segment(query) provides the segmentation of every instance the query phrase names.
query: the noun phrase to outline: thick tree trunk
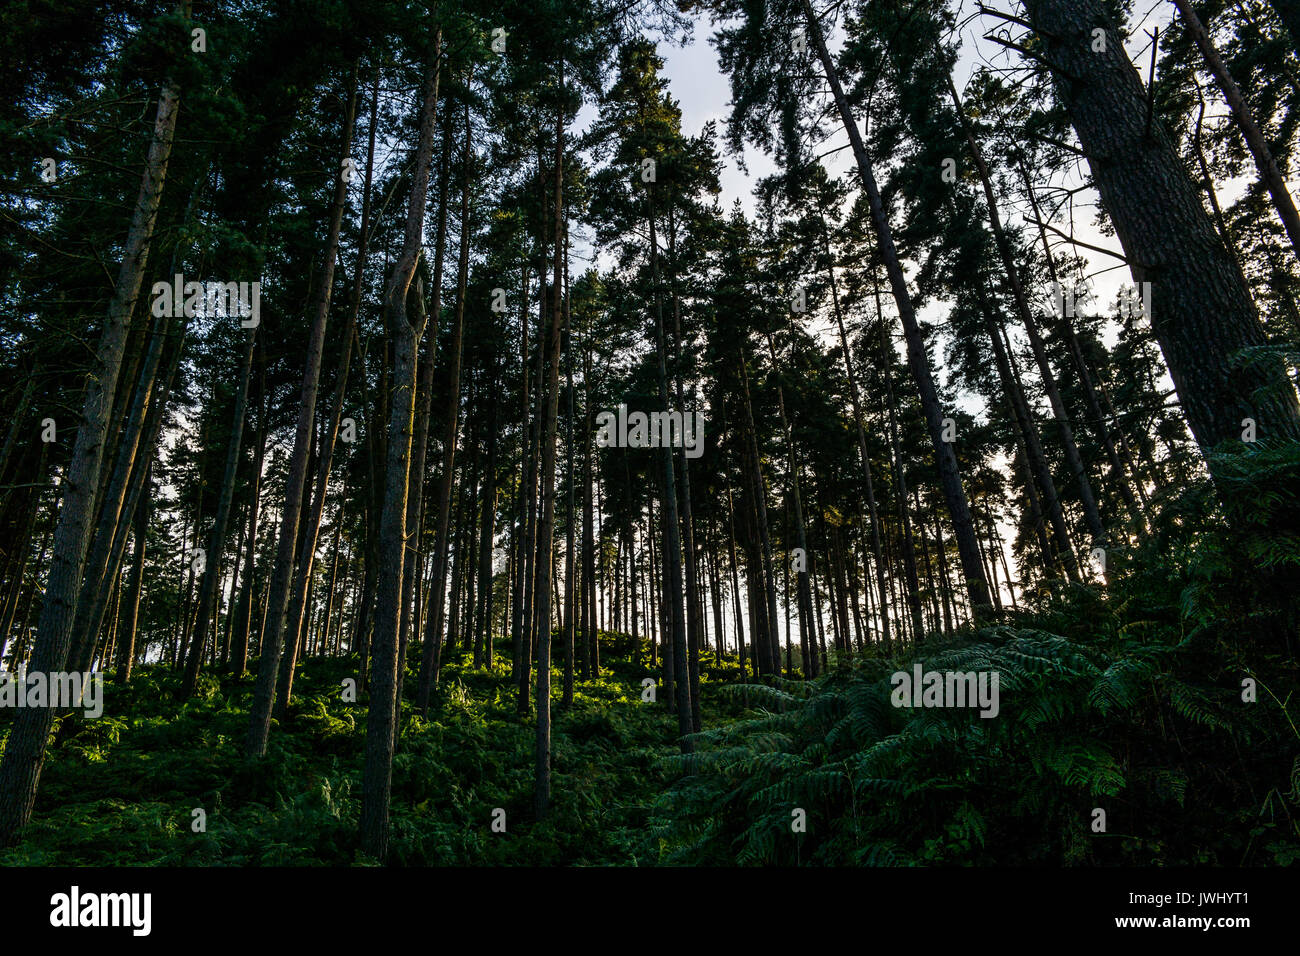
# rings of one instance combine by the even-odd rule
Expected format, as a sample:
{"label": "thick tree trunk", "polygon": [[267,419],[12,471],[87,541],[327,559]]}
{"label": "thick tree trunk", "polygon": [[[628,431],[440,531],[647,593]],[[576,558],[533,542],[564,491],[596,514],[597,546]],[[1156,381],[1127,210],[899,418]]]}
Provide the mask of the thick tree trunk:
{"label": "thick tree trunk", "polygon": [[395,272],[387,308],[394,338],[394,393],[391,405],[384,505],[380,527],[380,551],[381,571],[377,588],[370,701],[366,740],[361,821],[362,849],[379,861],[387,856],[389,795],[398,714],[397,671],[403,573],[407,547],[405,519],[407,506],[411,431],[415,400],[416,344],[424,318],[422,281],[416,280],[412,307],[414,324],[407,317],[406,292],[401,288],[400,272]]}
{"label": "thick tree trunk", "polygon": [[[129,522],[107,518],[108,504],[102,504],[101,519],[87,565],[87,577],[82,586],[81,595],[89,602],[87,611],[79,601],[73,632],[74,643],[69,651],[68,664],[70,670],[87,671],[105,615],[110,590],[108,583],[115,579],[123,561],[130,528]],[[146,473],[155,455],[164,419],[167,398],[172,394],[183,355],[188,322],[185,318],[174,334],[175,341],[171,344],[165,380],[144,391],[137,389],[137,397],[144,405],[143,427],[136,447],[144,450],[140,455],[132,451],[128,460],[119,459],[118,467],[130,477],[123,488],[117,484],[117,475],[110,485],[106,501],[124,491],[120,515],[132,515],[138,507],[144,488]],[[97,576],[92,570],[102,564],[103,572],[98,575],[99,587],[92,591],[87,584]],[[106,548],[97,535],[101,532],[106,535]],[[145,376],[153,376],[146,361]]]}
{"label": "thick tree trunk", "polygon": [[145,458],[152,458],[153,448],[142,443],[149,409],[167,400],[168,396],[155,386],[170,318],[155,318],[147,353],[119,439],[115,465],[99,500],[99,517],[79,594],[69,657],[75,669],[86,670],[103,622],[110,588],[118,569],[113,546],[119,533],[125,538],[125,527],[131,519],[125,512],[133,469],[147,468],[148,462],[137,458],[143,449]]}
{"label": "thick tree trunk", "polygon": [[[1162,123],[1154,121],[1147,136],[1146,93],[1101,0],[1025,0],[1025,5],[1053,69],[1058,94],[1076,130],[1106,210],[1117,231],[1136,281],[1151,283],[1152,323],[1190,429],[1205,455],[1222,442],[1241,440],[1244,419],[1254,419],[1262,436],[1300,440],[1300,408],[1281,362],[1242,352],[1267,345],[1255,307]],[[1105,51],[1093,53],[1092,29],[1104,24]],[[1206,459],[1213,474],[1216,462]]]}

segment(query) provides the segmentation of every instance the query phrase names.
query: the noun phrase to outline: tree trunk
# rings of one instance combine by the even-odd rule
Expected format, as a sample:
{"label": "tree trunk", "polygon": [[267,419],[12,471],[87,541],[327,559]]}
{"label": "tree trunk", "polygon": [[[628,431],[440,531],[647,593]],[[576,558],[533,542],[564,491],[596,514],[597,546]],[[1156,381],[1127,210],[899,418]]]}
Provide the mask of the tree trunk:
{"label": "tree trunk", "polygon": [[261,479],[268,435],[267,416],[265,347],[259,365],[259,392],[260,400],[258,444],[249,491],[249,513],[244,578],[244,590],[236,613],[232,641],[233,677],[242,677],[246,671],[256,583],[254,569],[260,510]]}
{"label": "tree trunk", "polygon": [[727,487],[728,522],[728,539],[729,561],[738,653],[742,680],[746,679],[746,655],[745,636],[740,595],[738,564],[735,542],[734,504],[729,474],[726,479]]}
{"label": "tree trunk", "polygon": [[[410,468],[411,475],[406,524],[410,538],[408,559],[404,565],[401,627],[399,643],[397,679],[397,699],[401,700],[410,633],[420,630],[419,613],[411,620],[416,598],[420,542],[425,522],[424,493],[428,439],[431,418],[434,371],[437,354],[438,326],[441,316],[443,270],[445,259],[451,132],[450,111],[444,121],[444,139],[439,168],[438,216],[435,241],[431,317],[425,335],[427,341],[417,374],[417,400],[413,430],[414,439]],[[455,378],[450,384],[453,432],[451,453],[454,458],[455,415],[459,401],[459,375],[460,327],[463,316],[463,290],[459,296],[456,313],[458,318],[453,340]],[[462,245],[467,247],[466,232],[462,221]]]}
{"label": "tree trunk", "polygon": [[[553,538],[555,507],[555,475],[560,359],[562,340],[564,248],[563,155],[564,132],[563,113],[560,106],[556,116],[554,160],[554,265],[552,285],[552,310],[545,408],[542,429],[541,493],[535,590],[538,607],[535,618],[537,629],[536,735],[534,808],[536,821],[544,820],[549,809],[551,786],[551,592],[550,583],[553,560]],[[563,89],[563,64],[561,60],[559,86]]]}
{"label": "tree trunk", "polygon": [[902,528],[902,546],[905,581],[908,597],[914,641],[921,640],[924,630],[922,622],[922,609],[916,565],[913,533],[907,498],[907,485],[897,420],[897,405],[892,383],[895,356],[888,340],[881,305],[878,277],[873,267],[872,278],[877,317],[880,323],[881,353],[881,376],[884,382],[890,441],[897,493],[899,515]]}
{"label": "tree trunk", "polygon": [[[574,390],[572,368],[572,334],[570,324],[567,268],[565,279],[566,286],[564,303],[565,345],[565,364],[567,392],[566,439],[567,471],[566,492],[566,513],[567,519],[565,557],[565,588],[564,669],[562,707],[566,709],[572,706],[574,697],[576,621],[578,614],[575,576],[577,572],[576,533],[577,511],[574,485],[575,473],[574,436]],[[639,647],[634,641],[634,664],[639,662]]]}
{"label": "tree trunk", "polygon": [[[130,323],[139,294],[172,146],[179,105],[179,89],[168,80],[160,96],[149,150],[120,267],[86,390],[77,436],[65,477],[63,495],[52,546],[52,556],[31,662],[32,671],[61,672],[67,662],[78,594],[87,555],[104,450]],[[0,847],[16,844],[31,815],[54,716],[53,707],[18,708],[0,765]]]}
{"label": "tree trunk", "polygon": [[583,510],[584,517],[580,601],[582,607],[584,655],[583,678],[600,678],[600,663],[598,637],[596,628],[595,519],[593,493],[593,419],[591,385],[591,351],[589,336],[584,342],[584,407],[586,419],[583,446],[584,455]]}
{"label": "tree trunk", "polygon": [[821,63],[853,151],[868,199],[879,252],[883,260],[907,340],[909,361],[917,386],[934,450],[940,481],[953,523],[968,593],[977,620],[986,617],[991,609],[969,508],[955,454],[951,444],[943,440],[943,415],[923,339],[894,243],[892,233],[863,141],[825,42],[819,22],[809,0],[803,0],[809,35]]}
{"label": "tree trunk", "polygon": [[1026,331],[1042,382],[1057,422],[1067,463],[1078,485],[1086,521],[1095,541],[1104,539],[1104,531],[1095,497],[1074,437],[1067,410],[1060,393],[1055,373],[1051,366],[1015,261],[1010,241],[1003,227],[990,171],[951,76],[946,75],[948,86],[981,182],[986,201],[990,225],[1003,267],[1003,280],[1011,293],[1021,322]]}
{"label": "tree trunk", "polygon": [[[681,512],[686,579],[686,618],[688,653],[688,667],[693,733],[701,730],[699,668],[702,622],[700,613],[697,557],[694,541],[694,526],[692,510],[689,461],[684,444],[676,458],[680,476],[681,498]],[[667,208],[668,228],[668,249],[670,296],[673,308],[674,348],[674,373],[675,395],[679,411],[685,416],[687,412],[682,383],[682,350],[680,302],[677,286],[676,226],[672,203]]]}
{"label": "tree trunk", "polygon": [[[1152,324],[1193,436],[1205,455],[1222,442],[1240,440],[1244,419],[1254,419],[1262,436],[1300,440],[1300,414],[1294,389],[1279,361],[1240,353],[1267,345],[1249,290],[1242,284],[1228,252],[1210,220],[1164,126],[1154,121],[1147,136],[1146,93],[1101,0],[1024,0],[1054,73],[1058,95],[1073,123],[1105,207],[1121,241],[1136,281],[1151,282]],[[1105,23],[1105,52],[1092,53],[1091,30]],[[1213,458],[1206,457],[1212,475],[1217,467]]]}
{"label": "tree trunk", "polygon": [[193,695],[208,634],[209,615],[216,602],[222,552],[225,548],[225,540],[242,446],[243,429],[253,358],[256,328],[249,328],[231,422],[231,429],[218,504],[208,543],[207,561],[200,587],[196,628],[191,640],[190,651],[178,697],[183,700]]}
{"label": "tree trunk", "polygon": [[[743,392],[742,399],[745,412],[745,431],[748,438],[754,510],[752,516],[757,532],[757,542],[761,548],[762,585],[765,599],[765,626],[755,633],[756,659],[765,674],[774,675],[779,673],[779,648],[776,585],[766,504],[766,487],[761,465],[761,456],[757,441],[757,431],[753,417],[746,365],[742,356],[739,361]],[[763,639],[761,645],[757,638],[761,633]]]}
{"label": "tree trunk", "polygon": [[[368,223],[376,120],[378,72],[376,71],[371,104],[369,141],[356,273],[346,325],[340,339],[341,349],[331,403],[330,418],[320,443],[315,484],[316,490],[308,515],[287,615],[288,625],[295,634],[301,630],[303,617],[308,607],[308,590],[313,568],[317,541],[324,511],[330,473],[342,418],[361,297],[363,273],[368,242]],[[282,720],[291,699],[297,655],[298,641],[287,642],[278,680],[275,716]],[[356,89],[355,74],[350,89],[346,123],[345,151],[349,150],[354,128]],[[337,188],[346,195],[346,188],[341,178]]]}
{"label": "tree trunk", "polygon": [[379,536],[380,574],[376,604],[360,823],[362,851],[382,863],[387,858],[392,765],[397,723],[397,658],[400,633],[403,572],[406,550],[406,518],[412,421],[414,412],[416,377],[416,348],[426,320],[423,283],[416,279],[414,300],[408,311],[408,291],[415,276],[424,237],[424,218],[433,149],[434,130],[441,64],[441,29],[437,30],[425,79],[417,145],[402,251],[392,270],[385,296],[385,319],[393,346],[393,390],[388,431],[387,464]]}
{"label": "tree trunk", "polygon": [[143,573],[147,544],[147,535],[152,496],[147,493],[137,506],[133,532],[135,543],[128,592],[127,606],[123,626],[125,630],[118,642],[118,654],[117,681],[124,684],[130,681],[135,658],[138,617],[143,585]]}
{"label": "tree trunk", "polygon": [[1189,0],[1171,0],[1179,11],[1186,29],[1202,54],[1226,101],[1254,159],[1262,181],[1267,189],[1294,249],[1300,256],[1300,217],[1274,155],[1241,92]]}
{"label": "tree trunk", "polygon": [[[788,468],[790,473],[790,494],[793,504],[796,544],[802,557],[796,576],[797,601],[801,633],[800,638],[802,661],[805,677],[816,677],[817,671],[815,652],[810,656],[811,649],[808,640],[809,629],[812,625],[811,614],[811,595],[809,590],[807,565],[808,553],[797,464],[791,428],[786,412],[783,388],[778,380],[777,392],[779,416],[786,443]],[[779,367],[772,337],[769,333],[767,339],[774,370]],[[787,622],[787,642],[789,626]],[[717,609],[715,596],[715,615]]]}
{"label": "tree trunk", "polygon": [[821,218],[821,227],[824,245],[828,259],[827,269],[831,287],[833,307],[850,390],[859,452],[862,465],[870,526],[872,554],[876,567],[877,582],[880,598],[880,618],[883,643],[888,647],[890,642],[886,574],[882,554],[879,516],[869,455],[865,438],[864,419],[849,341],[843,319],[828,233],[824,218]]}
{"label": "tree trunk", "polygon": [[497,432],[498,406],[494,379],[489,385],[492,395],[488,434],[488,455],[483,477],[480,537],[479,578],[480,604],[479,621],[474,653],[474,665],[477,669],[485,664],[490,671],[493,666],[492,606],[493,592],[492,558],[497,496],[496,478],[498,437]]}
{"label": "tree trunk", "polygon": [[[1020,381],[1005,343],[999,321],[993,314],[981,282],[981,308],[985,316],[985,326],[993,352],[1007,403],[1011,410],[1024,448],[1027,452],[1027,466],[1036,481],[1046,503],[1048,516],[1057,540],[1057,554],[1071,580],[1078,580],[1078,565],[1072,549],[1059,498],[1036,424],[1033,419]],[[1045,551],[1044,558],[1051,566],[1057,562],[1050,551]]]}
{"label": "tree trunk", "polygon": [[[676,485],[673,450],[670,443],[662,447],[663,469],[663,499],[661,511],[664,533],[664,587],[668,613],[666,638],[671,638],[673,658],[673,681],[675,685],[680,749],[684,753],[693,752],[693,745],[689,737],[693,730],[688,657],[684,617],[681,603],[683,588]],[[654,182],[648,186],[647,218],[658,366],[658,402],[665,412],[671,407],[668,394],[667,349],[660,284]]]}
{"label": "tree trunk", "polygon": [[465,132],[462,166],[464,181],[461,199],[458,261],[457,294],[448,358],[450,365],[447,381],[448,405],[444,422],[442,471],[439,485],[438,514],[434,540],[432,584],[424,639],[416,707],[421,714],[427,714],[432,687],[438,681],[442,646],[442,622],[448,554],[448,538],[459,420],[464,318],[469,256],[470,230],[469,221],[473,150],[471,118],[467,101],[464,112]]}
{"label": "tree trunk", "polygon": [[[315,314],[307,349],[294,442],[290,458],[275,563],[268,597],[267,620],[261,643],[261,652],[245,746],[246,756],[259,757],[265,753],[281,660],[286,639],[296,640],[297,627],[290,629],[287,618],[305,485],[307,478],[321,362],[346,195],[346,185],[341,174],[334,195],[324,253],[325,257],[315,296]],[[340,157],[345,158],[350,154],[354,101],[348,105]]]}
{"label": "tree trunk", "polygon": [[[1094,384],[1071,319],[1062,307],[1059,328],[1068,346],[1077,371],[1089,412],[1093,419],[1111,465],[1111,478],[1118,486],[1131,514],[1140,527],[1145,527],[1143,508],[1135,494],[1134,487],[1141,488],[1138,479],[1131,485],[1125,466],[1120,459],[1107,421],[1101,410]],[[1053,286],[1059,291],[1062,287],[1036,196],[1026,168],[1022,162],[1019,167],[1023,184],[1032,209]],[[1135,470],[1130,459],[1128,468]]]}

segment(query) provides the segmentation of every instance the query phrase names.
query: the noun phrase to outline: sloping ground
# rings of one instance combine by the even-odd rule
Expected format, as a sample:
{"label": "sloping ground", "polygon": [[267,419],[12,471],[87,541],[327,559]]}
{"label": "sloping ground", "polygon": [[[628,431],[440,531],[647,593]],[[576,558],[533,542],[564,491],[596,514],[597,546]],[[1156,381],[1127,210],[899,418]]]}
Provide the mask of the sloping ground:
{"label": "sloping ground", "polygon": [[[543,824],[532,823],[534,723],[518,716],[506,660],[491,674],[451,660],[428,722],[406,711],[392,790],[393,863],[411,865],[827,864],[832,865],[1287,865],[1300,861],[1300,733],[1293,695],[1300,682],[1294,657],[1266,639],[1272,616],[1234,620],[1223,602],[1199,617],[1183,573],[1137,571],[1112,594],[1078,587],[1014,621],[892,656],[876,646],[813,682],[779,680],[772,686],[743,685],[735,661],[703,669],[704,728],[693,755],[677,754],[674,718],[663,705],[642,702],[642,680],[652,671],[631,661],[630,639],[603,634],[605,675],[577,684],[573,708],[554,707],[552,812]],[[366,706],[343,701],[342,682],[356,672],[352,660],[310,660],[302,665],[298,699],[285,725],[274,728],[267,758],[250,764],[240,756],[252,680],[207,680],[197,698],[175,709],[176,675],[162,667],[143,668],[128,689],[110,686],[102,719],[66,721],[58,730],[28,839],[0,859],[6,865],[349,865],[361,862],[356,834]],[[945,707],[902,691],[896,674],[914,675],[920,672],[998,675],[996,696]]]}
{"label": "sloping ground", "polygon": [[[294,686],[299,695],[286,724],[274,727],[266,760],[250,764],[241,755],[253,679],[206,679],[199,697],[178,707],[171,693],[180,678],[164,667],[143,667],[127,689],[108,684],[103,718],[64,725],[45,768],[35,817],[22,846],[0,855],[5,865],[348,865],[358,860],[356,833],[366,712],[364,693],[358,704],[343,703],[342,681],[356,674],[355,660],[308,660]],[[404,732],[395,760],[392,801],[394,862],[415,865],[607,864],[642,865],[659,861],[660,847],[647,825],[652,804],[668,782],[660,759],[676,752],[675,719],[663,706],[641,701],[641,679],[651,673],[630,663],[630,640],[604,635],[624,655],[608,654],[602,679],[576,683],[573,708],[559,709],[560,674],[554,680],[553,811],[541,826],[531,822],[535,722],[518,716],[507,659],[491,673],[452,662],[446,667],[439,700],[427,723],[404,709]],[[725,665],[702,676],[706,684],[740,672]],[[505,810],[505,832],[493,832],[494,810]],[[206,832],[195,832],[196,810],[204,810]],[[722,715],[710,710],[706,722],[716,723]],[[709,690],[705,701],[720,701],[720,695]]]}

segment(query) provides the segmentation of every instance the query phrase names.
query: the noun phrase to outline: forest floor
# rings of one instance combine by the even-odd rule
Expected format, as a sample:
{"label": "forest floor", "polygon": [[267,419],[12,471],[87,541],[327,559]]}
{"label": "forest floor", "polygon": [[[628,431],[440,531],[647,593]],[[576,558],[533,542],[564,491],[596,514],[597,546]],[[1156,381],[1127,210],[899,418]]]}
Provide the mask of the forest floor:
{"label": "forest floor", "polygon": [[[645,653],[634,663],[630,638],[603,631],[601,678],[576,682],[572,707],[561,705],[562,673],[553,672],[552,806],[543,823],[533,820],[535,717],[519,715],[506,657],[490,672],[452,654],[427,721],[403,703],[402,737],[393,762],[390,857],[392,865],[778,865],[1284,866],[1300,863],[1300,721],[1294,711],[1300,668],[1286,646],[1264,641],[1268,619],[1255,612],[1256,640],[1240,640],[1252,627],[1219,603],[1209,624],[1189,629],[1185,612],[1148,576],[1111,594],[1079,586],[1040,611],[1007,615],[1002,623],[927,640],[921,647],[871,645],[812,681],[777,679],[746,684],[737,661],[701,662],[702,725],[693,755],[678,754],[676,719],[661,700],[644,703],[642,681],[659,673]],[[357,839],[367,705],[345,701],[344,685],[358,671],[355,658],[305,660],[287,720],[273,725],[266,757],[251,762],[242,755],[254,676],[204,675],[197,696],[177,705],[178,672],[164,665],[142,666],[126,688],[109,682],[100,719],[65,718],[57,725],[32,822],[21,845],[0,854],[0,866],[368,865]],[[929,671],[999,675],[1001,696],[996,715],[963,706],[901,705],[893,682],[919,665]]]}
{"label": "forest floor", "polygon": [[[164,664],[141,667],[127,688],[106,681],[104,715],[96,720],[65,717],[45,767],[36,812],[23,845],[0,854],[0,865],[347,865],[361,861],[356,833],[366,724],[366,702],[344,703],[343,681],[356,675],[356,659],[307,659],[295,681],[295,699],[287,721],[273,726],[266,760],[250,763],[241,756],[254,677],[204,676],[198,696],[176,709],[178,674]],[[668,779],[660,758],[677,753],[676,718],[662,704],[643,703],[641,681],[659,669],[631,661],[631,639],[602,632],[602,677],[576,682],[572,708],[561,707],[562,671],[553,677],[553,803],[545,823],[533,822],[535,716],[519,717],[508,657],[498,657],[495,670],[473,669],[462,655],[447,662],[429,719],[422,720],[403,702],[403,736],[393,763],[393,863],[412,865],[642,865],[658,861],[660,845],[648,822]],[[714,726],[740,712],[708,685],[740,679],[739,663],[725,661],[702,670],[705,726]],[[504,832],[493,831],[494,810],[505,810]]]}

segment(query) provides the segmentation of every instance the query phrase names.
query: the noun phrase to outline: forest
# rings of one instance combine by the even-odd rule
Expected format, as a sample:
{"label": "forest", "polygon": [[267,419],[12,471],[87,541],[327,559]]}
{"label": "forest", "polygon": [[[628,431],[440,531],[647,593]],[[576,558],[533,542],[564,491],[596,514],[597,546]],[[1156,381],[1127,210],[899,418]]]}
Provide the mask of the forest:
{"label": "forest", "polygon": [[1281,867],[1300,863],[1300,225],[1300,0],[9,0],[0,7],[0,857],[3,866],[812,866]]}

